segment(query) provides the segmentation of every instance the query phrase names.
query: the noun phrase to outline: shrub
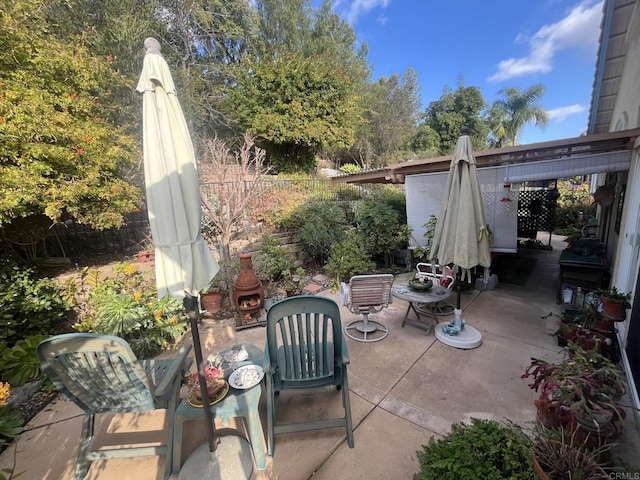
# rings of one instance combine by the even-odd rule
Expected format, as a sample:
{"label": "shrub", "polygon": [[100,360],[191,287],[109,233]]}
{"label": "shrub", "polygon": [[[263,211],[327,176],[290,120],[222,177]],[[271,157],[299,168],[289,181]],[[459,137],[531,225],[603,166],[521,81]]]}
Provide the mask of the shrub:
{"label": "shrub", "polygon": [[0,378],[14,386],[21,386],[31,381],[45,378],[36,350],[39,343],[47,337],[43,335],[39,335],[26,338],[17,342],[14,346],[10,347],[0,344]]}
{"label": "shrub", "polygon": [[79,320],[73,327],[79,331],[121,336],[128,342],[136,355],[141,358],[147,358],[170,346],[186,329],[186,312],[179,301],[168,295],[160,299],[157,298],[155,283],[152,279],[152,272],[139,272],[136,265],[123,263],[115,266],[113,276],[101,280],[98,274],[87,269],[83,270],[79,280],[78,291],[82,298],[77,305]]}
{"label": "shrub", "polygon": [[420,470],[413,478],[417,480],[449,480],[472,479],[495,480],[509,479],[516,480],[529,480],[535,478],[530,459],[530,440],[520,427],[510,423],[504,424],[494,421],[473,418],[470,425],[454,424],[451,433],[437,440],[431,438],[429,442],[418,455]]}
{"label": "shrub", "polygon": [[39,278],[34,270],[23,266],[9,256],[0,256],[0,322],[0,335],[10,347],[18,341],[32,335],[49,335],[58,331],[66,324],[71,306],[63,298],[61,288],[52,280],[48,278]]}
{"label": "shrub", "polygon": [[363,236],[368,252],[375,258],[382,259],[386,265],[390,265],[394,248],[395,250],[401,241],[401,236],[405,233],[401,228],[398,215],[394,208],[383,199],[375,199],[373,200],[361,201],[357,203],[356,212],[356,222],[359,234]]}
{"label": "shrub", "polygon": [[590,191],[590,184],[587,182],[577,183],[574,181],[558,181],[557,185],[560,195],[558,202],[558,206],[555,213],[555,227],[560,230],[564,228],[571,227],[578,223],[580,214],[584,214],[584,218],[595,215],[596,209]]}
{"label": "shrub", "polygon": [[346,222],[343,210],[333,202],[329,201],[316,199],[309,202],[297,210],[294,215],[293,229],[296,240],[302,242],[304,251],[316,261],[324,263],[329,257],[332,245],[343,238]]}
{"label": "shrub", "polygon": [[281,279],[283,271],[289,271],[291,268],[291,261],[287,249],[280,245],[272,235],[266,234],[263,237],[263,244],[253,257],[252,261],[254,270],[259,279],[264,282],[270,282]]}
{"label": "shrub", "polygon": [[358,235],[355,231],[350,231],[343,240],[333,245],[330,257],[325,267],[326,271],[332,274],[335,278],[337,286],[342,281],[347,281],[354,275],[371,273],[375,266],[370,257],[364,244],[362,237]]}
{"label": "shrub", "polygon": [[284,192],[280,184],[274,182],[273,187],[267,190],[258,198],[253,199],[249,208],[249,215],[251,220],[255,223],[262,222],[269,228],[278,229],[287,229],[292,216],[296,209],[300,207],[308,199],[308,195],[298,190],[296,186],[289,183],[285,184],[289,187]]}
{"label": "shrub", "polygon": [[21,432],[23,422],[19,412],[7,403],[10,393],[10,384],[0,382],[0,451],[4,445],[8,443]]}

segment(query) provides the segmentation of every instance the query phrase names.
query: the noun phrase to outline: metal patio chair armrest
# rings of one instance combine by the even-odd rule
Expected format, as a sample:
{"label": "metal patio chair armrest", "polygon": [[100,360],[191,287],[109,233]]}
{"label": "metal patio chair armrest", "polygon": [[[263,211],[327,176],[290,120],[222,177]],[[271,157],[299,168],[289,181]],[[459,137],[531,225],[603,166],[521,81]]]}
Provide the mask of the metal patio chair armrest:
{"label": "metal patio chair armrest", "polygon": [[154,392],[154,396],[158,399],[167,399],[171,392],[175,381],[178,375],[184,375],[189,368],[193,361],[189,356],[193,346],[189,344],[180,348],[177,356],[169,360],[142,360],[142,366],[146,373],[150,376],[155,387]]}

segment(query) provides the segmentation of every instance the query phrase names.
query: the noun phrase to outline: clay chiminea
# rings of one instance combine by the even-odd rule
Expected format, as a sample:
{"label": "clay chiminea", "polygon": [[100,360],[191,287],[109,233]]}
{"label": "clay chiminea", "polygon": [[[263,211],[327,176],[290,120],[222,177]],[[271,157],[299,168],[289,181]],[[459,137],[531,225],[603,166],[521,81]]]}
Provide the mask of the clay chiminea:
{"label": "clay chiminea", "polygon": [[251,314],[258,312],[262,309],[264,294],[264,290],[252,267],[252,254],[239,254],[240,264],[240,272],[235,285],[233,296],[234,303],[243,317],[243,321],[251,321]]}

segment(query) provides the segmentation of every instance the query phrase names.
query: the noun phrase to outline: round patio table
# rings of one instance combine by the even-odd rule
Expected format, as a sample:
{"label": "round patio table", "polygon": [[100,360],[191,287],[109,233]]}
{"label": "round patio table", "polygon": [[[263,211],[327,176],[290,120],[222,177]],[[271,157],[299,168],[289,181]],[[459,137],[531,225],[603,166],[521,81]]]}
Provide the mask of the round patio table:
{"label": "round patio table", "polygon": [[[426,330],[428,336],[432,331],[434,326],[438,323],[435,310],[427,307],[447,299],[451,296],[451,292],[439,285],[435,285],[427,291],[422,292],[413,290],[409,287],[407,282],[400,282],[394,284],[392,288],[392,295],[396,298],[409,302],[402,324],[402,328],[408,323]],[[408,317],[412,310],[417,318]]]}

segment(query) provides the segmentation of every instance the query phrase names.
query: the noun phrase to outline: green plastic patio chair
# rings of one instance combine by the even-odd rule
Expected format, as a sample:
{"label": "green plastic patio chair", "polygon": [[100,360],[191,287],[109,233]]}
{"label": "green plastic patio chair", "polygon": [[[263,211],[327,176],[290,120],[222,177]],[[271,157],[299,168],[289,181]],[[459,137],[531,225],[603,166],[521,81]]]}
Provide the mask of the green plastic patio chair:
{"label": "green plastic patio chair", "polygon": [[[174,412],[177,408],[182,380],[192,361],[188,356],[192,345],[182,347],[175,358],[166,360],[148,360],[138,361],[127,342],[120,337],[94,334],[77,333],[58,335],[45,340],[37,346],[38,356],[45,372],[57,388],[84,411],[84,415],[75,473],[76,480],[84,479],[93,461],[102,459],[160,455],[165,455],[165,479],[171,471]],[[92,446],[94,436],[95,418],[97,414],[112,414],[149,411],[155,409],[167,409],[168,433],[166,445],[130,447],[94,450]]]}
{"label": "green plastic patio chair", "polygon": [[[267,339],[265,351],[264,367],[267,389],[267,421],[268,455],[273,456],[275,434],[327,428],[346,427],[347,439],[350,449],[354,446],[347,372],[349,357],[347,347],[342,334],[342,327],[339,307],[332,299],[305,295],[286,298],[273,306],[268,310],[266,327]],[[279,425],[275,425],[275,398],[280,391],[311,389],[335,385],[342,391],[343,417]]]}

